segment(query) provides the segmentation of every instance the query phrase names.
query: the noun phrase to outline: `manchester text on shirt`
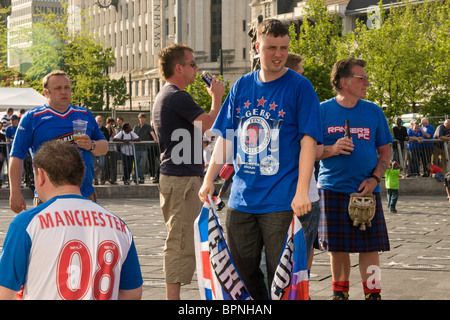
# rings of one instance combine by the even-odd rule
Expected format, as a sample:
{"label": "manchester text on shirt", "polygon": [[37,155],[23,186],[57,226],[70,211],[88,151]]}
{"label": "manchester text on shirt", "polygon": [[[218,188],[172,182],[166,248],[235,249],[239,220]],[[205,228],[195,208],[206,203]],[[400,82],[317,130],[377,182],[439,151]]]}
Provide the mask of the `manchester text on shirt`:
{"label": "manchester text on shirt", "polygon": [[100,212],[83,210],[64,210],[62,215],[57,211],[50,213],[42,213],[37,216],[40,223],[41,229],[45,229],[63,226],[76,226],[89,227],[93,226],[108,227],[126,233],[126,226],[124,222],[116,217],[109,214]]}

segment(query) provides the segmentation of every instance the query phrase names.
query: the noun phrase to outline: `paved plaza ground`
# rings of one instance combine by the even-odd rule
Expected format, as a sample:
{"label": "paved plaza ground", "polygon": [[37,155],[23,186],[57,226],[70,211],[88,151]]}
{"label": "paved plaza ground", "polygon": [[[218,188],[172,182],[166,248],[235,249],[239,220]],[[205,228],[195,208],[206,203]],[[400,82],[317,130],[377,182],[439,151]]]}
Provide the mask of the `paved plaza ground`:
{"label": "paved plaza ground", "polygon": [[[450,300],[450,206],[444,195],[418,195],[408,196],[402,195],[398,203],[398,213],[394,214],[386,213],[391,246],[391,250],[380,254],[382,289],[382,299],[387,300]],[[122,218],[128,225],[134,235],[144,280],[143,300],[165,300],[165,290],[162,266],[162,255],[166,233],[165,225],[160,210],[158,197],[124,198],[116,197],[99,199],[99,203]],[[331,275],[328,254],[316,250],[310,280],[310,294],[312,300],[331,300]],[[363,292],[360,280],[357,254],[351,254],[350,300],[363,300]],[[9,208],[8,199],[0,199],[0,245],[4,240],[8,226],[14,215]],[[182,287],[182,300],[199,300],[196,276],[193,282]],[[225,208],[218,216],[224,222]],[[32,206],[32,201],[27,199],[28,208]]]}

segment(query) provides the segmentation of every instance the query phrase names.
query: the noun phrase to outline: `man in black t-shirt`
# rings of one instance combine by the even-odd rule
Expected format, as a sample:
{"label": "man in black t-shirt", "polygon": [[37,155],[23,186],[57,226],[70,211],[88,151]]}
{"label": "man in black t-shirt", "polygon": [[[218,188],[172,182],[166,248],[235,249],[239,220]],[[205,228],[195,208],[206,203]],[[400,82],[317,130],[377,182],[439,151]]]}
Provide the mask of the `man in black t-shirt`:
{"label": "man in black t-shirt", "polygon": [[[405,128],[402,124],[402,119],[400,118],[396,118],[396,126],[394,126],[392,130],[393,132],[394,141],[393,146],[393,160],[398,162],[399,163],[400,163],[399,150],[402,150],[400,151],[404,157],[405,153],[404,154],[405,141],[409,140],[406,127]],[[405,160],[407,159],[402,159]]]}
{"label": "man in black t-shirt", "polygon": [[164,267],[166,286],[166,299],[180,299],[181,283],[190,284],[195,268],[194,233],[193,224],[201,210],[202,204],[197,196],[202,183],[202,178],[204,170],[202,146],[202,133],[211,127],[220,109],[225,89],[224,85],[213,76],[211,87],[206,87],[212,98],[211,112],[207,113],[200,107],[184,89],[190,84],[194,82],[198,67],[195,61],[193,49],[183,44],[173,44],[163,49],[159,55],[159,66],[160,72],[166,83],[156,97],[153,110],[153,121],[161,154],[160,175],[160,202],[167,228],[168,233],[164,250]]}
{"label": "man in black t-shirt", "polygon": [[[447,159],[445,149],[445,147],[449,148],[450,136],[450,119],[446,119],[442,125],[439,125],[435,131],[433,138],[438,139],[442,141],[434,144],[433,155],[433,164],[434,164],[442,168],[445,172],[450,171],[450,168],[447,167]],[[450,152],[450,148],[448,151]]]}
{"label": "man in black t-shirt", "polygon": [[[145,165],[148,158],[148,154],[150,150],[150,144],[139,144],[135,146],[136,156],[136,165],[140,184],[144,184]],[[132,130],[138,135],[142,142],[154,141],[154,130],[150,125],[146,123],[146,117],[145,113],[140,113],[138,116],[139,123]],[[153,158],[149,165],[152,166]]]}

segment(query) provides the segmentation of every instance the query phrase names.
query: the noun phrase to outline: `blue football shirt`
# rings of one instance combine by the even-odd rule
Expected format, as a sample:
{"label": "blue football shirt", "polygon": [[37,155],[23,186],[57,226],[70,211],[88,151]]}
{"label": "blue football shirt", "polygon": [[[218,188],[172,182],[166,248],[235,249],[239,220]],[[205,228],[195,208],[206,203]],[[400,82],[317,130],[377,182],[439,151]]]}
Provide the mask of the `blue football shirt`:
{"label": "blue football shirt", "polygon": [[322,144],[321,116],[319,110],[319,100],[309,80],[289,69],[282,77],[273,81],[263,82],[258,78],[259,71],[253,72],[242,77],[235,83],[225,101],[213,126],[212,130],[227,139],[233,141],[234,147],[234,161],[235,173],[228,205],[237,210],[250,213],[266,213],[292,210],[291,203],[296,191],[301,139],[307,134]]}
{"label": "blue football shirt", "polygon": [[[84,108],[70,105],[66,112],[61,113],[53,109],[47,105],[43,105],[32,109],[22,116],[17,129],[10,155],[22,159],[26,157],[28,150],[30,150],[32,158],[40,145],[47,141],[57,139],[74,143],[73,136],[73,121],[79,119],[88,121],[86,134],[93,140],[106,140],[99,127],[94,117],[90,111]],[[82,195],[87,197],[92,194],[95,190],[92,184],[94,173],[92,152],[79,148],[86,168],[86,172],[81,189]]]}
{"label": "blue football shirt", "polygon": [[[319,173],[318,184],[320,188],[337,192],[350,194],[358,191],[358,188],[362,181],[370,177],[378,162],[377,148],[388,144],[393,141],[385,116],[380,107],[371,102],[363,100],[359,100],[356,106],[352,108],[347,108],[338,104],[335,98],[329,100],[321,103],[320,108],[322,116],[323,128],[324,146],[334,145],[338,139],[344,137],[345,127],[345,120],[349,120],[354,147],[354,151],[349,155],[344,155],[334,156],[320,161],[321,164]],[[380,189],[379,184],[373,192],[379,192]]]}

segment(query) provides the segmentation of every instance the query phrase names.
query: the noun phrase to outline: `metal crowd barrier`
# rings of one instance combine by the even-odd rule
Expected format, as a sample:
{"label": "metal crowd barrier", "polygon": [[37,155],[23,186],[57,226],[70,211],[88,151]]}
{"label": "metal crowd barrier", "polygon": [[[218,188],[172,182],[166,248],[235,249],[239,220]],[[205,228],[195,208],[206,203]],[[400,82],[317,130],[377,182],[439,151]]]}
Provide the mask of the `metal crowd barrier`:
{"label": "metal crowd barrier", "polygon": [[449,151],[450,143],[437,139],[424,139],[420,142],[414,141],[407,141],[401,142],[395,139],[391,146],[391,160],[397,161],[403,168],[403,172],[407,177],[422,176],[429,176],[430,166],[435,165],[447,172],[450,170],[450,162]]}
{"label": "metal crowd barrier", "polygon": [[[420,142],[412,141],[407,141],[401,142],[395,139],[391,146],[391,160],[397,161],[402,167],[405,176],[420,176],[429,174],[429,166],[435,165],[443,169],[444,172],[450,172],[450,143],[437,139],[425,139]],[[144,142],[130,142],[133,152],[133,167],[132,171],[133,175],[136,179],[135,183],[139,185],[139,169],[137,165],[136,147],[146,146],[147,156],[145,162],[145,171],[144,176],[155,177],[159,180],[159,149],[157,143],[150,141]],[[105,181],[109,181],[114,169],[109,164],[112,157],[112,163],[115,164],[115,181],[119,183],[123,180],[124,174],[123,160],[121,156],[121,152],[116,150],[121,148],[124,142],[108,142],[108,153],[105,155],[103,168],[106,172]],[[0,181],[8,182],[8,166],[11,144],[10,142],[0,142],[0,149],[3,154],[6,150],[6,157],[3,157],[3,165],[0,169]]]}
{"label": "metal crowd barrier", "polygon": [[[135,183],[139,185],[139,169],[137,165],[137,156],[136,148],[139,152],[139,147],[146,147],[146,153],[144,178],[146,176],[154,177],[159,180],[159,148],[156,142],[150,141],[146,141],[142,142],[131,142],[128,144],[132,147],[133,155],[132,173],[130,173],[130,177],[136,177]],[[107,184],[113,174],[112,170],[115,170],[115,181],[119,183],[123,181],[124,173],[123,158],[122,160],[120,149],[126,143],[120,142],[112,142],[108,142],[108,154],[99,157],[105,157],[101,160],[94,156],[94,166],[100,162],[103,171],[101,173],[99,180],[102,180],[101,175],[106,174],[103,176]],[[2,163],[4,164],[0,168],[0,181],[8,182],[8,166],[10,154],[11,144],[10,142],[0,142],[0,151],[4,157]],[[25,169],[23,174],[26,174]],[[113,166],[111,169],[111,162]]]}
{"label": "metal crowd barrier", "polygon": [[[137,155],[137,151],[144,151],[138,149],[141,147],[145,147],[145,155],[144,176],[154,177],[157,181],[159,178],[159,148],[156,142],[150,141],[144,141],[142,142],[130,142],[128,145],[132,147],[133,158],[132,171],[130,174],[130,180],[133,180],[138,185],[140,184],[139,177],[139,169]],[[116,169],[115,175],[116,177],[115,181],[120,182],[124,180],[124,161],[128,160],[122,157],[121,148],[126,144],[122,142],[114,142],[110,141],[108,144],[108,152],[105,156],[105,166],[103,170],[106,170],[106,182],[111,181],[110,177],[115,174],[111,172],[111,171]],[[115,168],[111,168],[110,164],[113,162],[115,157]]]}

